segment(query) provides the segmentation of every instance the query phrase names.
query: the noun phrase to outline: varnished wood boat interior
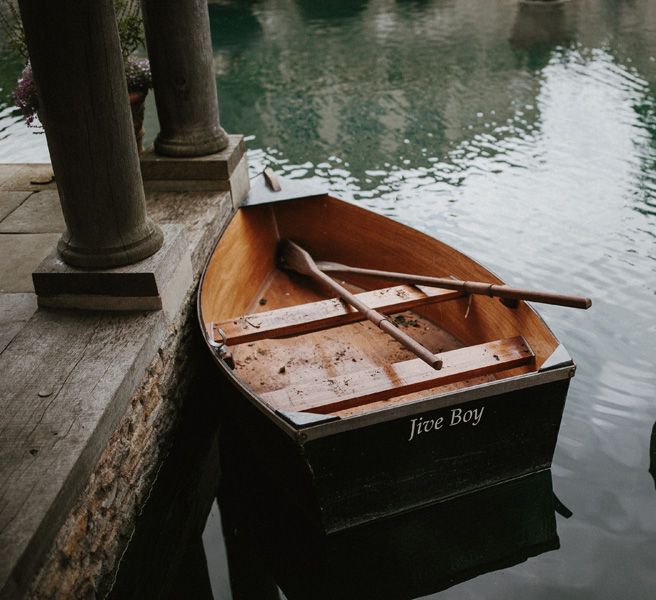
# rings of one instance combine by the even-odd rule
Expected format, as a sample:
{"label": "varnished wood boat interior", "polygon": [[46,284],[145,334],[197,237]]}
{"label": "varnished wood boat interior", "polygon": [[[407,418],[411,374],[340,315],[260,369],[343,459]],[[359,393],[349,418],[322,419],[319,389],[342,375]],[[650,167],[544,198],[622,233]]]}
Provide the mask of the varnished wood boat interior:
{"label": "varnished wood boat interior", "polygon": [[344,284],[371,306],[384,313],[428,349],[443,355],[444,368],[434,371],[344,303],[306,277],[276,267],[277,244],[280,239],[292,239],[318,260],[334,261],[354,266],[495,283],[502,283],[482,266],[441,242],[391,220],[329,196],[240,208],[221,238],[208,265],[200,290],[200,312],[208,334],[220,342],[223,335],[235,359],[235,375],[274,410],[302,411],[349,416],[496,379],[537,371],[559,343],[536,313],[523,302],[511,309],[497,299],[432,288],[404,285],[370,277],[349,275]]}

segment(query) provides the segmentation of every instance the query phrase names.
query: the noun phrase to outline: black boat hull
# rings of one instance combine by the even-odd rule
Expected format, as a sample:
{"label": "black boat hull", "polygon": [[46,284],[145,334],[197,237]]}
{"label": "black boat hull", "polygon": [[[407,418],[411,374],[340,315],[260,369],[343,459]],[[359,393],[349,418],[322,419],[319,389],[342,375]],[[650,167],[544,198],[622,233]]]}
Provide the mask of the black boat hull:
{"label": "black boat hull", "polygon": [[549,380],[431,409],[440,399],[425,401],[413,407],[414,413],[391,416],[382,411],[377,422],[365,419],[358,425],[345,427],[346,423],[331,422],[299,430],[291,436],[275,417],[260,408],[240,387],[226,386],[219,400],[231,409],[231,426],[237,429],[243,443],[259,462],[265,475],[293,502],[328,533],[387,517],[542,470],[550,468],[570,379],[571,369],[557,369]]}
{"label": "black boat hull", "polygon": [[[223,485],[218,495],[234,593],[240,597],[277,598],[278,585],[289,599],[322,598],[414,598],[434,593],[486,572],[511,566],[559,547],[550,470],[538,472],[380,521],[376,521],[328,535],[314,529],[293,504],[271,487],[263,477],[252,477],[255,468],[242,453],[242,447],[225,431],[222,445]],[[248,470],[235,469],[237,463]]]}

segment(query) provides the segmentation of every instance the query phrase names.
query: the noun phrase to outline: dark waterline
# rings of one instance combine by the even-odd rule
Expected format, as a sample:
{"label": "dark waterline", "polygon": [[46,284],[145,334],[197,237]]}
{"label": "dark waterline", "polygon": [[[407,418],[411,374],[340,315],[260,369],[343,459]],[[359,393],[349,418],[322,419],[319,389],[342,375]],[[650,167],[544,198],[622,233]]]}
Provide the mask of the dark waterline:
{"label": "dark waterline", "polygon": [[[524,6],[513,0],[330,0],[260,0],[210,4],[221,115],[226,130],[247,134],[252,173],[269,164],[289,177],[309,179],[347,198],[446,241],[490,267],[510,284],[584,294],[595,300],[591,312],[544,307],[538,308],[579,365],[565,409],[550,482],[557,497],[574,515],[567,519],[552,512],[560,544],[514,565],[511,561],[434,595],[441,598],[653,598],[656,585],[656,492],[653,475],[656,463],[656,78],[656,1],[574,0],[550,8]],[[47,160],[43,136],[32,136],[4,103],[20,65],[3,61],[0,76],[0,162]],[[215,598],[230,598],[222,530],[214,507],[203,536]],[[431,565],[413,573],[398,567],[408,593],[429,594],[445,586],[436,580],[434,590],[413,587]],[[151,139],[157,129],[151,97],[146,128]],[[503,537],[498,529],[489,530],[500,542],[487,548],[488,556],[499,550]],[[253,556],[253,573],[267,571]],[[434,557],[435,569],[445,569],[444,558]],[[540,487],[526,491],[550,498]]]}

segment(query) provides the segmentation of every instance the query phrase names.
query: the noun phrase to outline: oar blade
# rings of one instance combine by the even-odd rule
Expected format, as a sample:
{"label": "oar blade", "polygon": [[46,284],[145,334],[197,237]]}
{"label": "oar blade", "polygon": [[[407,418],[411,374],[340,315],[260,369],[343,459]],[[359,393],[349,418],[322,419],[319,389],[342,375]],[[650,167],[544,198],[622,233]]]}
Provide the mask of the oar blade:
{"label": "oar blade", "polygon": [[311,275],[317,271],[317,267],[309,253],[289,239],[280,240],[278,251],[278,261],[280,266],[287,269],[292,270],[304,275]]}

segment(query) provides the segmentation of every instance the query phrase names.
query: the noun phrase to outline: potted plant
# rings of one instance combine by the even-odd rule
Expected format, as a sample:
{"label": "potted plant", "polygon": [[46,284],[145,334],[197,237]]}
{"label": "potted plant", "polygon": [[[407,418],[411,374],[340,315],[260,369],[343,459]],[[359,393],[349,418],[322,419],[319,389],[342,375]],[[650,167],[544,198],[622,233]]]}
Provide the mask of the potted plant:
{"label": "potted plant", "polygon": [[149,90],[152,86],[150,66],[148,59],[144,58],[140,59],[130,56],[125,63],[125,67],[126,79],[137,146],[140,153],[143,151],[143,144],[144,130],[143,126],[145,111],[145,100]]}
{"label": "potted plant", "polygon": [[21,74],[13,94],[14,103],[21,112],[25,120],[28,127],[39,127],[33,123],[37,119],[39,106],[38,101],[38,96],[33,78],[31,66],[28,62]]}
{"label": "potted plant", "polygon": [[127,85],[135,134],[138,150],[141,154],[143,148],[145,101],[148,91],[152,86],[150,64],[148,59],[135,57],[134,52],[145,45],[145,37],[142,18],[141,17],[139,0],[114,0],[120,42],[124,61]]}
{"label": "potted plant", "polygon": [[[138,0],[114,0],[120,43],[124,61],[127,85],[136,141],[140,153],[143,149],[145,98],[152,85],[150,67],[148,59],[135,57],[134,52],[144,45],[144,33]],[[20,17],[13,0],[2,0],[0,7],[0,28],[4,31],[9,47],[24,58],[27,63],[20,76],[13,94],[14,101],[29,127],[39,127],[36,123],[39,107],[38,96],[32,73]]]}

